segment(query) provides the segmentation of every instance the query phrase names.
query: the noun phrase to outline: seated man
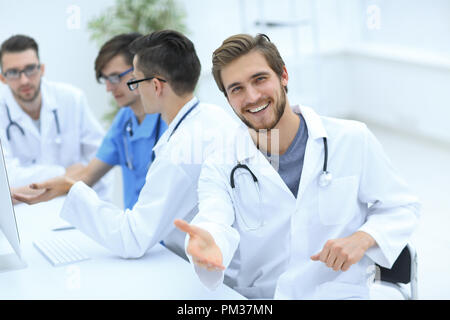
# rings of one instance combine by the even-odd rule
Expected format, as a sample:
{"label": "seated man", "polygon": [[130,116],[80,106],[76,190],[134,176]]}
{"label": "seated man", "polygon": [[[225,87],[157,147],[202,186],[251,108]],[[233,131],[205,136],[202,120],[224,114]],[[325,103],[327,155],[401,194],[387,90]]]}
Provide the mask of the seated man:
{"label": "seated man", "polygon": [[[175,221],[177,227],[188,233],[187,251],[202,282],[212,290],[223,281],[245,296],[258,299],[342,299],[369,299],[368,281],[373,263],[389,268],[404,248],[417,225],[420,206],[402,179],[398,176],[377,140],[364,124],[359,122],[318,116],[310,107],[291,106],[287,96],[288,72],[275,45],[265,36],[236,35],[226,39],[213,55],[213,73],[216,83],[227,99],[233,110],[248,127],[246,131],[236,136],[235,143],[223,151],[225,155],[232,155],[232,161],[220,161],[224,157],[217,154],[205,160],[199,180],[199,212],[190,224],[180,220]],[[276,167],[270,162],[276,158]]]}
{"label": "seated man", "polygon": [[130,44],[131,51],[135,54],[133,62],[135,79],[128,81],[130,91],[138,91],[146,114],[161,114],[162,119],[168,124],[168,128],[159,140],[154,149],[156,157],[147,174],[145,184],[135,205],[130,209],[122,210],[110,202],[102,201],[92,189],[84,183],[64,176],[57,182],[70,189],[60,215],[64,219],[97,242],[124,258],[139,258],[154,246],[163,241],[167,248],[184,257],[184,234],[176,229],[172,222],[177,218],[190,220],[197,211],[197,183],[203,161],[209,155],[216,152],[234,132],[240,124],[227,113],[223,108],[200,101],[194,93],[200,74],[201,66],[193,43],[181,33],[170,30],[163,30],[138,38]]}
{"label": "seated man", "polygon": [[[23,35],[17,35],[11,37],[2,43],[0,50],[0,65],[1,69],[0,80],[7,85],[0,88],[0,137],[5,153],[5,159],[11,187],[15,188],[22,187],[21,191],[26,191],[28,183],[57,176],[65,173],[74,174],[94,157],[104,135],[103,129],[93,115],[87,103],[85,96],[79,89],[67,84],[46,81],[43,77],[46,66],[39,61],[38,46],[34,39]],[[95,188],[102,197],[110,198],[112,189],[111,187],[112,175],[97,184]]]}
{"label": "seated man", "polygon": [[[147,172],[154,159],[153,148],[167,127],[160,114],[145,114],[141,100],[137,93],[129,90],[126,83],[132,78],[133,64],[133,55],[129,49],[129,44],[142,35],[136,33],[132,33],[115,36],[103,45],[95,61],[96,79],[106,85],[106,90],[112,94],[118,105],[122,107],[117,114],[94,159],[83,169],[71,175],[72,179],[82,181],[91,186],[103,176],[115,165],[120,165],[122,169],[123,182],[124,208],[131,209],[134,205],[144,184]],[[24,202],[34,203],[48,200],[67,193],[70,188],[65,185],[58,183],[59,179],[58,178],[38,183],[31,184],[32,189],[45,189],[43,193],[29,197],[25,197]],[[16,191],[16,198],[21,197]]]}

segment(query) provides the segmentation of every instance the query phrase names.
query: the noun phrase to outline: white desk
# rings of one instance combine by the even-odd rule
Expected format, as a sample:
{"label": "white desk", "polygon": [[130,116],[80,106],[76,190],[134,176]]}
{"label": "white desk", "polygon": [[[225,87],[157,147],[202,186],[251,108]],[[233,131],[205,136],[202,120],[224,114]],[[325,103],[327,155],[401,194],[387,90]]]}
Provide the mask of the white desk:
{"label": "white desk", "polygon": [[[220,286],[216,291],[210,291],[202,286],[189,263],[160,245],[156,246],[140,259],[122,259],[89,238],[76,229],[56,232],[50,230],[54,225],[62,221],[59,217],[59,212],[65,199],[59,198],[46,203],[29,206],[24,204],[16,205],[15,210],[21,242],[22,252],[28,267],[24,269],[0,273],[0,299],[172,299],[176,300],[181,299],[191,300],[198,299],[228,299],[233,300],[245,298],[225,285]],[[37,251],[31,242],[53,234],[65,238],[77,244],[82,251],[90,256],[89,260],[66,266],[54,267]]]}

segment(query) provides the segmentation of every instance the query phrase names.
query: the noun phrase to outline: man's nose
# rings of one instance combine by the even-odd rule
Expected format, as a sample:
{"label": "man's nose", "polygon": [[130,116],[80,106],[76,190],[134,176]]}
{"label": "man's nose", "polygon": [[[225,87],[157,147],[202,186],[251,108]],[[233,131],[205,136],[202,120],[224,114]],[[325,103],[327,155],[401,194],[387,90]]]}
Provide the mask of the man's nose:
{"label": "man's nose", "polygon": [[21,85],[25,84],[29,82],[29,78],[26,76],[24,72],[21,72],[19,75],[19,80]]}
{"label": "man's nose", "polygon": [[113,84],[108,80],[106,80],[106,91],[109,92],[110,92],[114,90],[116,86]]}
{"label": "man's nose", "polygon": [[246,104],[249,105],[257,104],[259,101],[261,97],[261,93],[257,89],[252,86],[249,86],[246,91]]}

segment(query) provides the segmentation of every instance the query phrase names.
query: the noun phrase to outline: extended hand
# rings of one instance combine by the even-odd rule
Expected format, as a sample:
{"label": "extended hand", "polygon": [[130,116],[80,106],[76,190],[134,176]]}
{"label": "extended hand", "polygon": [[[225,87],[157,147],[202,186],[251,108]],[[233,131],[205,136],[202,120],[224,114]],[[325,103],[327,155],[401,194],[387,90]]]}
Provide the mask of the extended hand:
{"label": "extended hand", "polygon": [[28,187],[36,192],[34,194],[26,193],[21,193],[20,190],[13,193],[12,196],[15,200],[29,204],[33,204],[50,200],[67,193],[75,182],[75,181],[70,178],[66,176],[60,176],[46,181],[41,183],[33,183]]}
{"label": "extended hand", "polygon": [[187,249],[187,253],[192,256],[194,263],[210,271],[217,270],[224,270],[225,268],[222,263],[222,253],[209,232],[200,228],[189,224],[185,221],[178,219],[174,223],[177,228],[184,232],[188,233],[190,237]]}
{"label": "extended hand", "polygon": [[375,244],[375,241],[369,234],[359,231],[348,237],[338,239],[328,240],[324,246],[322,251],[310,257],[314,261],[320,261],[324,263],[335,271],[347,271],[351,265],[360,261],[368,249]]}
{"label": "extended hand", "polygon": [[39,195],[44,191],[40,190],[37,190],[31,189],[28,185],[26,186],[14,188],[11,188],[11,193],[12,201],[13,205],[20,203],[22,201],[20,201],[15,198],[14,199],[14,194],[19,194],[29,196],[35,196]]}

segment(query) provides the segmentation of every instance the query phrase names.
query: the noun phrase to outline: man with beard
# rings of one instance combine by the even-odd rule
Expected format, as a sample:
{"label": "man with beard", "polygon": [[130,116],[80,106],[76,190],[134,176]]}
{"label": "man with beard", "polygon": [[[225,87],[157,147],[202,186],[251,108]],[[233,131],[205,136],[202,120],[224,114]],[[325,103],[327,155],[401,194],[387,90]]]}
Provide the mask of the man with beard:
{"label": "man with beard", "polygon": [[[91,186],[100,179],[115,165],[120,165],[122,170],[124,208],[131,209],[134,205],[144,184],[147,172],[154,159],[155,155],[152,150],[160,137],[165,131],[167,127],[160,114],[145,114],[141,100],[136,91],[130,91],[126,83],[133,78],[133,59],[134,55],[129,49],[129,45],[142,35],[138,33],[118,34],[106,42],[101,48],[95,61],[95,70],[97,81],[104,84],[107,92],[111,93],[117,103],[121,108],[117,113],[96,155],[83,170],[79,171],[77,176],[73,175],[72,180],[80,180]],[[33,183],[30,187],[37,190],[42,189],[42,193],[35,195],[23,195],[16,193],[12,196],[18,200],[31,204],[49,200],[68,193],[70,188],[65,183],[65,177],[61,176],[38,183]]]}
{"label": "man with beard", "polygon": [[[225,95],[233,110],[248,127],[248,134],[239,134],[231,148],[206,160],[203,166],[198,185],[199,211],[190,224],[181,220],[175,220],[175,226],[188,234],[186,251],[201,281],[211,290],[223,281],[248,298],[265,299],[338,299],[369,298],[368,285],[374,262],[389,269],[408,241],[418,221],[419,204],[392,167],[378,142],[365,125],[359,122],[318,116],[311,108],[303,106],[291,106],[287,96],[288,72],[275,45],[265,36],[236,35],[226,39],[213,55],[213,74],[218,87]],[[277,169],[269,161],[274,155],[279,156]],[[224,155],[232,155],[233,161],[222,162]]]}
{"label": "man with beard", "polygon": [[59,183],[66,186],[68,193],[59,216],[89,237],[115,254],[125,258],[139,258],[146,254],[149,250],[162,241],[167,248],[180,256],[185,257],[184,246],[185,235],[174,227],[173,222],[177,217],[190,221],[197,211],[197,184],[203,160],[222,146],[241,124],[233,118],[221,107],[200,101],[194,93],[201,71],[201,65],[192,41],[182,34],[173,30],[161,30],[138,38],[129,45],[129,50],[134,54],[132,78],[127,83],[129,90],[138,92],[145,114],[159,114],[168,127],[154,148],[155,158],[146,175],[145,182],[133,207],[124,210],[109,202],[100,200],[96,193],[82,181],[65,177]]}
{"label": "man with beard", "polygon": [[[17,191],[24,193],[33,192],[27,185],[32,182],[46,179],[63,174],[71,175],[76,174],[93,158],[102,140],[104,133],[100,125],[91,112],[84,95],[79,89],[67,84],[51,82],[44,79],[45,65],[40,62],[39,56],[38,45],[34,39],[24,35],[15,35],[3,42],[0,51],[0,65],[1,69],[0,80],[7,85],[0,89],[0,136],[4,151],[11,187]],[[109,199],[111,195],[111,176],[106,176],[94,186],[101,197]]]}

